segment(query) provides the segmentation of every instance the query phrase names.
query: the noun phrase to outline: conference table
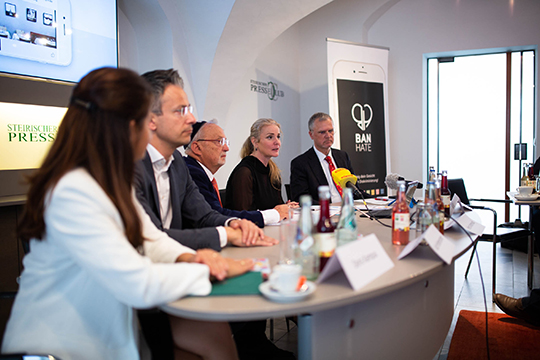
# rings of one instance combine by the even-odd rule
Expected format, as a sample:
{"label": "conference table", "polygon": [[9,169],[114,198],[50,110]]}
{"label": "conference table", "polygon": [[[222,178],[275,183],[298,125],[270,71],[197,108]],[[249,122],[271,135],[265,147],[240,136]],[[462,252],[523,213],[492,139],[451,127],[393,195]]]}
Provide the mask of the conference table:
{"label": "conference table", "polygon": [[[391,245],[391,229],[366,218],[357,218],[359,233],[363,235],[375,234],[395,266],[359,290],[354,292],[342,270],[317,285],[316,291],[307,299],[294,303],[274,303],[261,295],[188,297],[172,302],[162,307],[163,311],[176,316],[197,320],[220,321],[246,321],[298,315],[298,356],[299,360],[316,359],[392,359],[432,359],[443,343],[452,322],[454,307],[454,261],[449,266],[441,260],[429,246],[420,246],[402,260],[396,259],[405,246]],[[221,254],[233,258],[268,258],[272,266],[279,261],[279,246],[246,248],[226,247]],[[466,252],[477,239],[472,233],[472,239],[455,225],[444,234],[455,243],[454,260]],[[279,226],[267,226],[264,230],[267,235],[279,238]],[[385,224],[390,224],[390,219],[381,219]]]}

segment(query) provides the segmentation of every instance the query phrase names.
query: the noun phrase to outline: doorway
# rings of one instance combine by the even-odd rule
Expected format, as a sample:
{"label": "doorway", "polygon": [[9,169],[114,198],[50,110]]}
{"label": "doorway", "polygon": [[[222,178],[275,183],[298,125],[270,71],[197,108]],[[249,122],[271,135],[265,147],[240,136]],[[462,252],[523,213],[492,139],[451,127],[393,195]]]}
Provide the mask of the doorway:
{"label": "doorway", "polygon": [[[477,199],[506,199],[506,191],[515,191],[521,177],[521,170],[524,163],[534,163],[536,154],[534,147],[535,121],[535,49],[452,56],[439,56],[427,57],[427,156],[426,173],[429,166],[434,166],[437,171],[448,170],[448,178],[463,178],[466,185],[469,197]],[[523,217],[524,222],[528,220],[528,211],[521,215],[519,207],[501,203],[478,203],[474,204],[489,206],[497,211],[499,223],[510,221]],[[525,160],[514,160],[514,144],[526,144],[527,153]]]}

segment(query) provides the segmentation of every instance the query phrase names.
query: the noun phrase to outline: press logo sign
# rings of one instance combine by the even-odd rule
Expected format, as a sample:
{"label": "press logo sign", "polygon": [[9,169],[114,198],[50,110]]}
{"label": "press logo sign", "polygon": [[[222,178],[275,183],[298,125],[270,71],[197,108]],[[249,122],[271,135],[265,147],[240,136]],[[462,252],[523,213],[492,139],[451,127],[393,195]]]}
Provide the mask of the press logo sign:
{"label": "press logo sign", "polygon": [[351,115],[353,120],[357,125],[364,133],[355,133],[355,148],[357,152],[371,152],[372,150],[371,146],[372,142],[371,137],[371,133],[365,133],[365,132],[371,123],[373,116],[373,112],[372,107],[368,104],[363,104],[355,103],[351,109]]}
{"label": "press logo sign", "polygon": [[38,168],[54,140],[60,123],[67,109],[58,107],[32,105],[5,103],[0,103],[0,170],[25,169]]}
{"label": "press logo sign", "polygon": [[41,125],[19,124],[11,124],[7,123],[8,142],[50,142],[54,141],[55,137],[58,127],[54,125]]}
{"label": "press logo sign", "polygon": [[278,89],[278,84],[274,82],[262,82],[252,79],[250,82],[250,91],[255,92],[266,94],[270,100],[277,101],[279,97],[284,97],[284,91]]}

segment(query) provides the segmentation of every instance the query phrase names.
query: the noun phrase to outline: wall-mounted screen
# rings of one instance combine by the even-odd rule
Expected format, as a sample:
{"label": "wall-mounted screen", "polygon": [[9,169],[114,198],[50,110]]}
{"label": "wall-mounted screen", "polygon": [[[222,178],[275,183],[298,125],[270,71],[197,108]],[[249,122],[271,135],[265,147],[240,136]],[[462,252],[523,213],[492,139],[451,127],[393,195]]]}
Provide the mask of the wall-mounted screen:
{"label": "wall-mounted screen", "polygon": [[1,5],[0,12],[0,72],[72,82],[77,82],[91,70],[105,66],[116,67],[118,62],[117,49],[117,15],[116,0],[94,0],[90,1],[70,0],[0,0]]}

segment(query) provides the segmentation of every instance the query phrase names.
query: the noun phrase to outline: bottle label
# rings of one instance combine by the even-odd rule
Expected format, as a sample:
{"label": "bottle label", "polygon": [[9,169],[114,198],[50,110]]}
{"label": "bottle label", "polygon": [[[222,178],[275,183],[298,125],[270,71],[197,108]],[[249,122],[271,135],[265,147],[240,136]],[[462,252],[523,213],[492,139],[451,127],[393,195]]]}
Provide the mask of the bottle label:
{"label": "bottle label", "polygon": [[299,244],[299,248],[304,252],[305,252],[314,244],[314,240],[312,236],[308,236]]}
{"label": "bottle label", "polygon": [[450,195],[441,195],[441,199],[444,206],[445,207],[450,207],[451,199],[450,200]]}
{"label": "bottle label", "polygon": [[394,216],[393,223],[394,227],[393,228],[394,231],[409,231],[410,221],[410,215],[407,213],[394,213],[393,216]]}
{"label": "bottle label", "polygon": [[334,233],[317,233],[314,237],[317,244],[320,257],[331,257],[333,254],[337,245],[335,235]]}

